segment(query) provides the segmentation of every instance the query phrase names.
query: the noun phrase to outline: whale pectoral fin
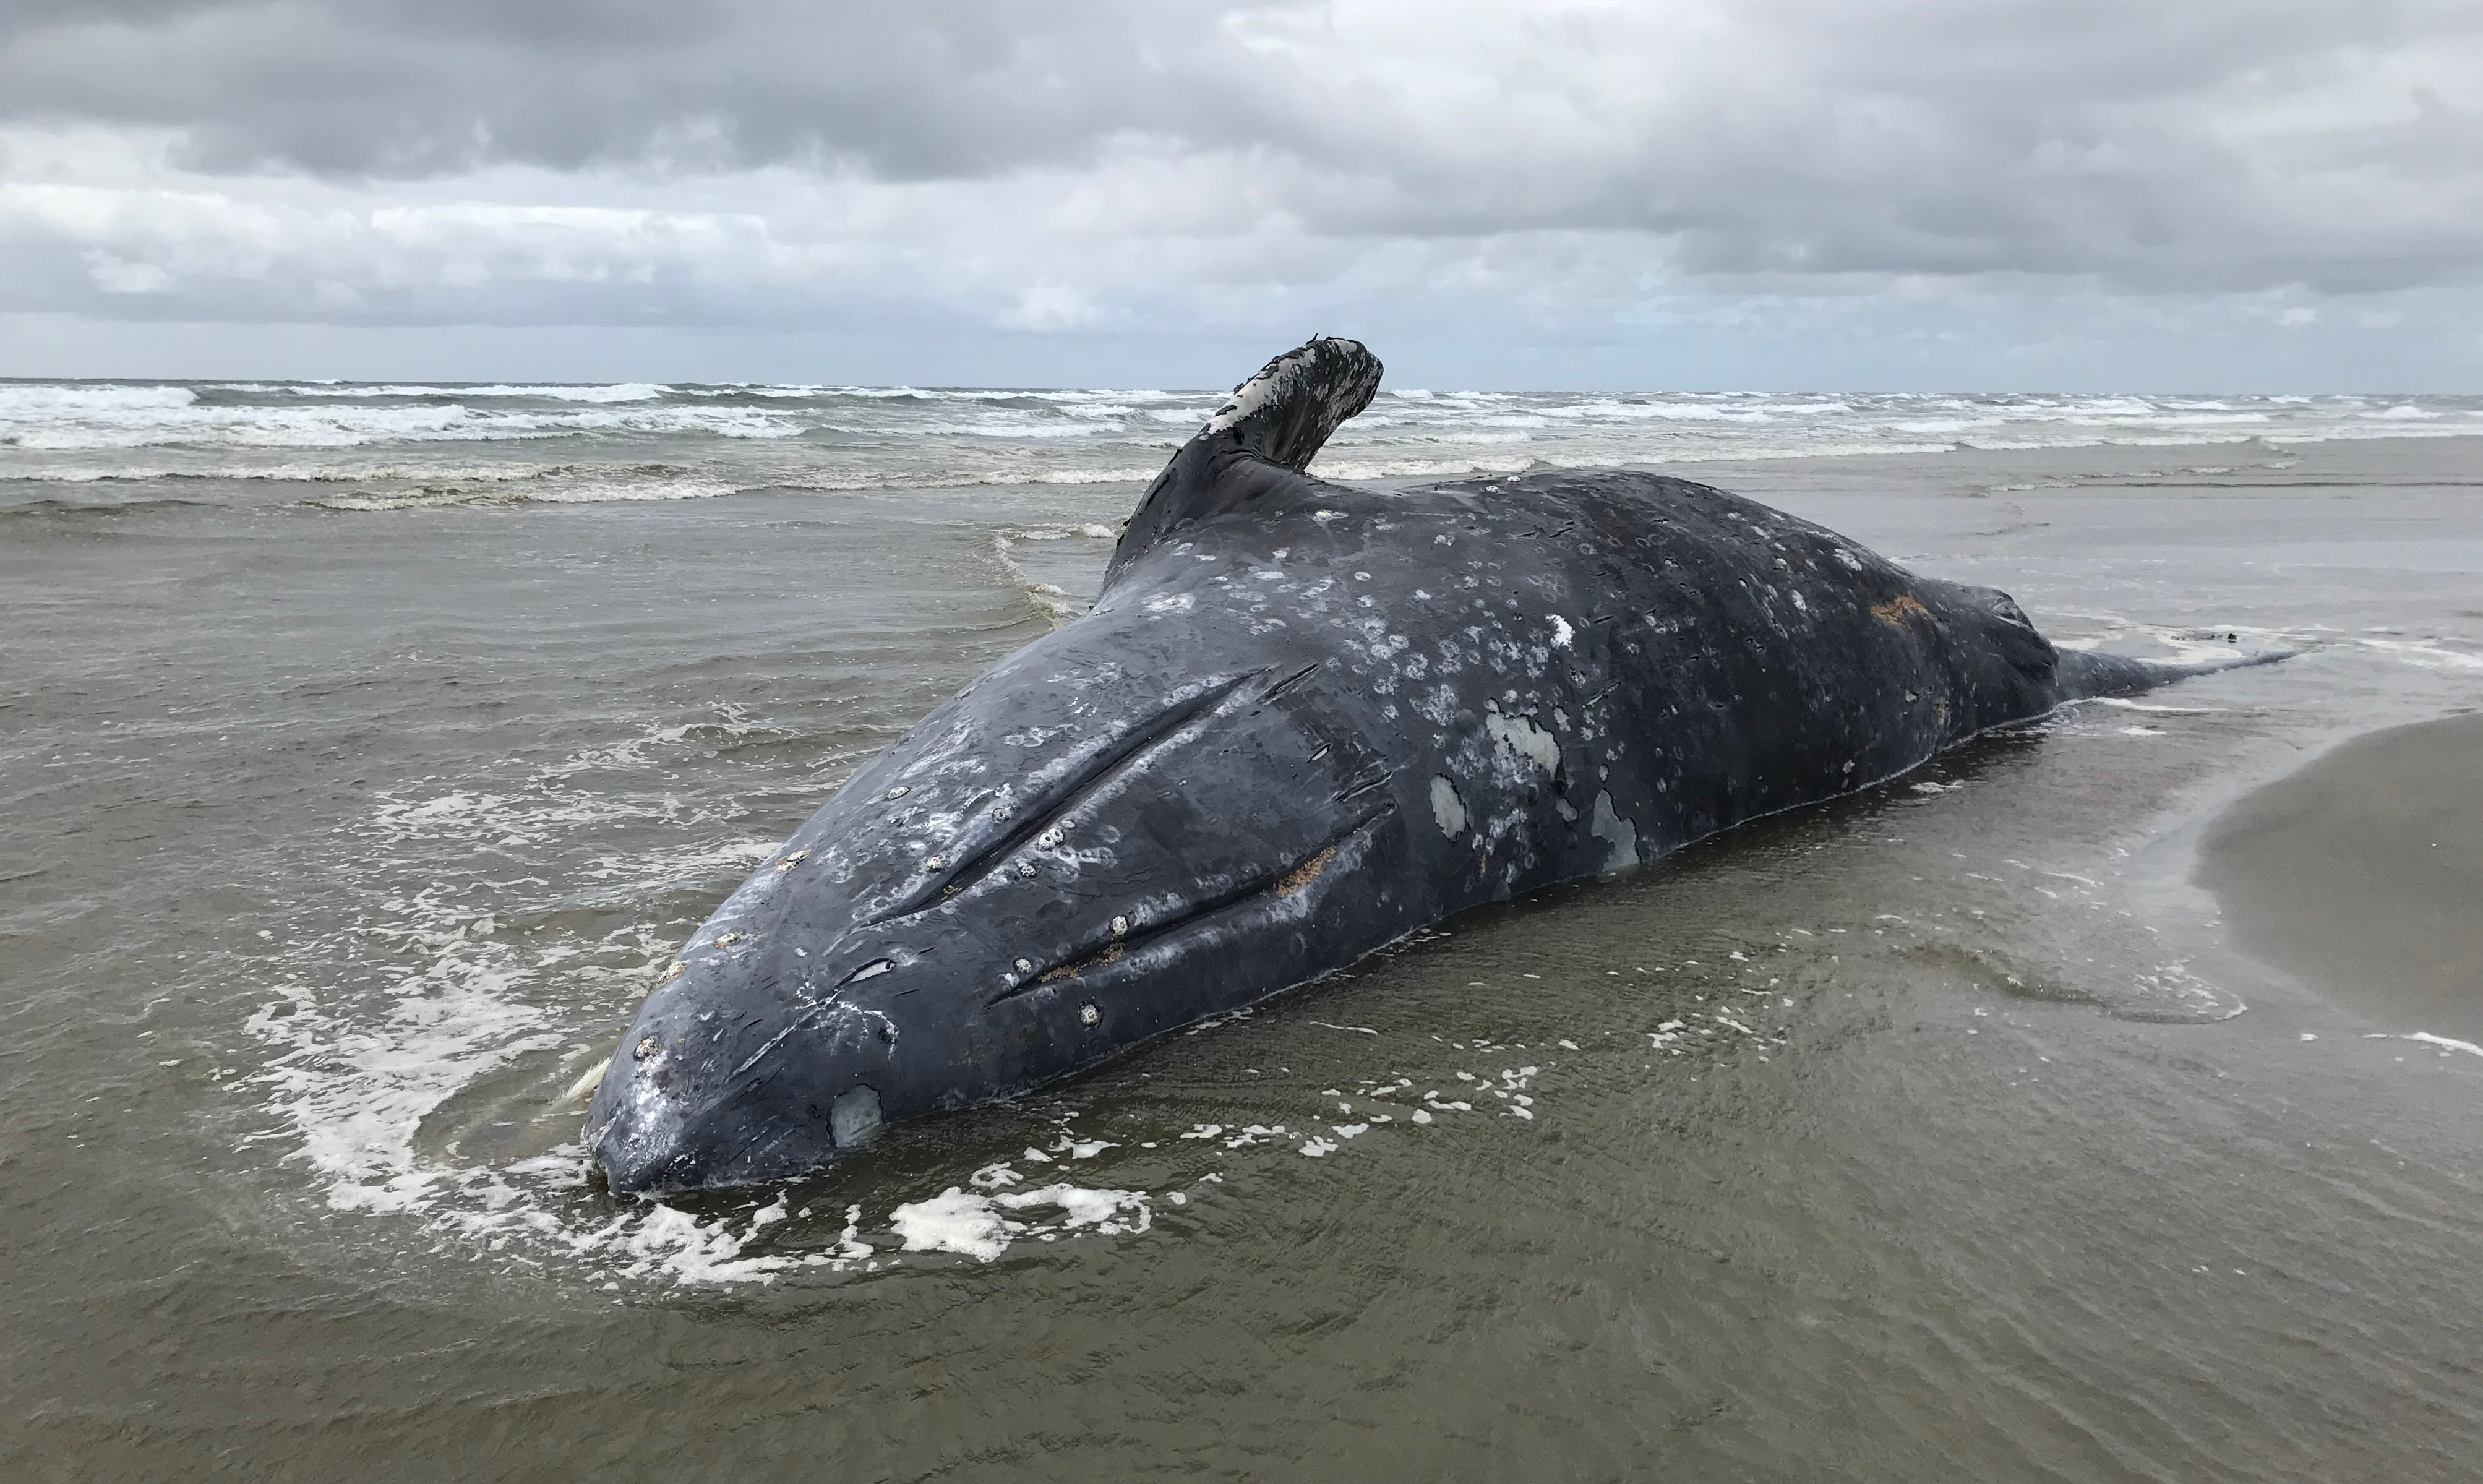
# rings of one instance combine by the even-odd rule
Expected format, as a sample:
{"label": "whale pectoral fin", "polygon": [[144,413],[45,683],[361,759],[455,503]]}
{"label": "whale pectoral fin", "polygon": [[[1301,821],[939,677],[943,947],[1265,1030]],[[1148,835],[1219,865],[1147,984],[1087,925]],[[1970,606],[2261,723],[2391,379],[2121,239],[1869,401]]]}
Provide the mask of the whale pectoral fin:
{"label": "whale pectoral fin", "polygon": [[1240,386],[1208,423],[1173,458],[1140,500],[1115,550],[1112,571],[1175,531],[1226,513],[1265,504],[1268,499],[1318,488],[1302,471],[1337,428],[1366,408],[1379,386],[1382,363],[1357,341],[1320,336],[1278,357]]}
{"label": "whale pectoral fin", "polygon": [[1200,437],[1228,433],[1260,458],[1296,472],[1303,470],[1339,426],[1364,410],[1378,389],[1383,368],[1378,359],[1357,341],[1320,336],[1274,358],[1239,387],[1202,431]]}

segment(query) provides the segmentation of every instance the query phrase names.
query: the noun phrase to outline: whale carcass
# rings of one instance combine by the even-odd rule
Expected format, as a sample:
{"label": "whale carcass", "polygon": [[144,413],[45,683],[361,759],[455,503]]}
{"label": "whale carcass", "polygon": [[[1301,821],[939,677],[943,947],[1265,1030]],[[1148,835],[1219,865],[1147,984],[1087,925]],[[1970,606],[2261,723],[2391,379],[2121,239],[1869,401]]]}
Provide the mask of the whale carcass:
{"label": "whale carcass", "polygon": [[1171,460],[1128,522],[1092,612],[1012,653],[871,760],[710,916],[639,1011],[591,1100],[587,1145],[612,1190],[648,1191],[750,1183],[811,1171],[892,1122],[1003,1099],[1093,1066],[1152,1038],[1316,979],[1460,910],[1655,860],[1734,824],[1888,780],[1989,729],[2026,721],[2077,698],[2138,690],[2193,671],[2052,647],[2004,593],[1916,576],[1824,528],[1719,490],[1647,472],[1562,471],[1390,490],[1338,487],[1303,472],[1324,440],[1375,393],[1381,365],[1354,341],[1322,337],[1270,361]]}

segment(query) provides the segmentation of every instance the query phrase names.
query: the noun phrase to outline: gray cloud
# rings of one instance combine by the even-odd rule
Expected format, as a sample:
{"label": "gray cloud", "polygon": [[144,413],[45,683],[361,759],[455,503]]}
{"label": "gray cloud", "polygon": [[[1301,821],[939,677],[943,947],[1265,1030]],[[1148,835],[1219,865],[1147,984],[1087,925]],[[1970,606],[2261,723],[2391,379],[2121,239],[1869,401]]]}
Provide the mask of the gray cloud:
{"label": "gray cloud", "polygon": [[[0,98],[17,119],[161,124],[189,132],[188,163],[215,171],[288,167],[322,172],[422,175],[509,161],[560,169],[655,162],[693,168],[852,161],[888,179],[973,176],[1035,163],[1075,162],[1125,129],[1200,138],[1229,124],[1251,96],[1251,57],[1229,42],[1218,9],[1132,0],[1071,0],[1035,7],[1003,0],[961,0],[919,13],[895,6],[739,0],[705,5],[602,0],[561,5],[397,0],[110,0],[72,11],[21,3],[0,17]],[[1243,115],[1242,127],[1273,132],[1275,119]]]}
{"label": "gray cloud", "polygon": [[1723,303],[1892,296],[1891,303],[2090,296],[2385,296],[2473,284],[2483,274],[2483,10],[2432,0],[1687,0],[1634,4],[1489,0],[962,1],[931,6],[634,0],[92,0],[75,8],[0,0],[0,310],[65,310],[111,318],[407,324],[948,327],[1082,336],[1243,332],[1273,317],[1451,306],[1481,321],[1591,338],[1652,331],[1693,289]]}

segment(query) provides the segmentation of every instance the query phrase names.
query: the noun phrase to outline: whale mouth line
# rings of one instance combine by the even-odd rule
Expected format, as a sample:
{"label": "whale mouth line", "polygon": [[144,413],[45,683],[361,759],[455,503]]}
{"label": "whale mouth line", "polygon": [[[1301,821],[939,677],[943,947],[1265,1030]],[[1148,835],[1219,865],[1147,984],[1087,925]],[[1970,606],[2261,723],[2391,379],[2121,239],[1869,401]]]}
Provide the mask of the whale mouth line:
{"label": "whale mouth line", "polygon": [[1054,827],[1155,746],[1175,735],[1188,724],[1218,707],[1243,686],[1267,673],[1263,667],[1213,684],[1106,739],[1043,786],[1030,802],[1027,819],[982,845],[957,857],[944,870],[928,875],[883,912],[862,920],[857,926],[877,927],[917,914],[989,878],[1021,846]]}
{"label": "whale mouth line", "polygon": [[1111,965],[1178,937],[1210,931],[1215,921],[1260,903],[1293,898],[1307,889],[1342,851],[1397,810],[1393,800],[1384,802],[1295,860],[1252,876],[1235,888],[1209,897],[1181,914],[1129,936],[1092,940],[1057,957],[1051,965],[1025,976],[1022,981],[988,998],[987,1009]]}

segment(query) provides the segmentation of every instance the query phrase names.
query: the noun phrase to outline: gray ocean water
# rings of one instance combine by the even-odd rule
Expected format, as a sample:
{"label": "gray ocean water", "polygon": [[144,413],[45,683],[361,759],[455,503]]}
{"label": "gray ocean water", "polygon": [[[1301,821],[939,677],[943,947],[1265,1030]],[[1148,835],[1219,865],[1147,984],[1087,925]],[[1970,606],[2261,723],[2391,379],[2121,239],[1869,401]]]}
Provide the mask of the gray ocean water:
{"label": "gray ocean water", "polygon": [[1215,403],[1213,393],[739,387],[461,387],[0,383],[0,1478],[98,1478],[2465,1479],[2483,1458],[2483,993],[2410,1011],[2243,954],[2194,869],[2198,843],[2233,803],[2357,735],[2483,708],[2483,398],[1387,395],[1322,459],[1331,478],[1398,479],[1615,463],[1670,466],[1816,518],[1930,574],[2004,586],[2061,642],[2191,656],[2279,644],[2306,653],[1991,738],[1878,792],[1763,823],[1654,867],[1458,920],[1339,977],[1020,1103],[897,1130],[851,1166],[786,1187],[654,1205],[610,1200],[582,1178],[575,1090],[690,929],[863,758],[996,659],[1083,606],[1138,485]]}

